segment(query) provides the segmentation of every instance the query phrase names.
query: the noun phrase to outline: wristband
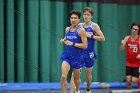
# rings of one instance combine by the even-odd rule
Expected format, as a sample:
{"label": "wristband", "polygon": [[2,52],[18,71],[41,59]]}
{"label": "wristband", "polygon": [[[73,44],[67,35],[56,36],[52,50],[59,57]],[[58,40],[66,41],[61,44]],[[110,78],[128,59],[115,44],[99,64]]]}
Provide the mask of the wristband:
{"label": "wristband", "polygon": [[72,46],[76,46],[75,45],[74,41]]}

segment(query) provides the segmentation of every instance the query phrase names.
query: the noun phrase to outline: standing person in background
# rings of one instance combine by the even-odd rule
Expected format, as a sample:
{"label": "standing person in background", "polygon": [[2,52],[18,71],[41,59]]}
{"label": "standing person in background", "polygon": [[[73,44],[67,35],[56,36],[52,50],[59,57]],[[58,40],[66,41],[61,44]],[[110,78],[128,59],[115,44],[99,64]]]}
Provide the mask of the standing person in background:
{"label": "standing person in background", "polygon": [[[93,22],[92,21],[93,16],[94,12],[92,8],[90,7],[85,7],[83,11],[83,14],[84,22],[79,24],[82,25],[86,31],[88,45],[87,48],[82,50],[82,59],[85,65],[86,79],[87,85],[86,89],[86,93],[91,93],[90,86],[92,82],[92,71],[94,64],[95,58],[96,60],[96,55],[94,47],[95,40],[103,42],[105,41],[105,38],[101,30],[100,29],[99,25],[97,23]],[[75,85],[72,83],[73,81],[71,78],[71,85]],[[75,89],[69,89],[72,91]],[[73,88],[73,86],[70,87]]]}
{"label": "standing person in background", "polygon": [[138,35],[140,30],[140,25],[137,23],[133,23],[131,26],[131,35],[126,36],[121,42],[120,49],[120,51],[123,51],[125,48],[126,46],[126,75],[127,89],[132,89],[131,84],[132,82],[137,83],[138,81],[139,74],[140,60],[140,36]]}
{"label": "standing person in background", "polygon": [[79,89],[80,85],[80,69],[83,65],[81,59],[82,50],[83,48],[87,48],[87,39],[85,29],[81,26],[79,25],[81,13],[79,11],[73,10],[70,13],[70,18],[71,26],[66,28],[66,35],[62,40],[61,38],[60,42],[65,44],[66,45],[66,49],[64,53],[62,54],[60,58],[62,60],[62,64],[61,71],[62,69],[61,82],[61,87],[62,93],[67,93],[67,76],[70,69],[71,67],[73,70],[73,76],[76,88],[75,93],[80,93]]}

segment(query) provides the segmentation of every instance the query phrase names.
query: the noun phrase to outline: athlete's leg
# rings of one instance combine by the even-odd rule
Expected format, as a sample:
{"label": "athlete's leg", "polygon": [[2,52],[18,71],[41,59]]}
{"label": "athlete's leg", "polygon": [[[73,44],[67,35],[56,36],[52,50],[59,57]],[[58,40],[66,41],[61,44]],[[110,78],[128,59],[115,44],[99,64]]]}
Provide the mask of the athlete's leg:
{"label": "athlete's leg", "polygon": [[126,77],[127,85],[127,89],[132,89],[131,83],[132,81],[132,76],[131,75],[127,75]]}
{"label": "athlete's leg", "polygon": [[[74,80],[73,73],[72,74],[70,84],[70,93],[74,93],[74,92],[76,88]],[[83,69],[80,69],[80,74],[82,70]],[[81,79],[79,78],[80,83],[81,81]]]}
{"label": "athlete's leg", "polygon": [[132,81],[133,83],[137,83],[138,82],[138,78],[136,77],[132,77]]}
{"label": "athlete's leg", "polygon": [[67,75],[70,69],[70,65],[66,62],[64,61],[62,64],[61,71],[62,69],[61,82],[61,87],[62,93],[68,93],[66,92],[67,90]]}
{"label": "athlete's leg", "polygon": [[92,68],[94,67],[89,67],[91,68],[86,68],[86,75],[87,87],[87,91],[91,90],[90,89],[90,86],[92,82]]}
{"label": "athlete's leg", "polygon": [[72,72],[70,83],[70,93],[74,93],[76,85],[75,87],[75,84],[73,74]]}
{"label": "athlete's leg", "polygon": [[138,67],[134,67],[133,70],[132,78],[132,82],[138,84],[139,74],[139,68]]}
{"label": "athlete's leg", "polygon": [[80,69],[73,69],[73,76],[76,88],[76,91],[79,91],[80,83],[80,76],[81,72],[80,74]]}
{"label": "athlete's leg", "polygon": [[127,66],[126,67],[126,79],[127,85],[127,89],[132,89],[131,83],[132,81],[132,68]]}

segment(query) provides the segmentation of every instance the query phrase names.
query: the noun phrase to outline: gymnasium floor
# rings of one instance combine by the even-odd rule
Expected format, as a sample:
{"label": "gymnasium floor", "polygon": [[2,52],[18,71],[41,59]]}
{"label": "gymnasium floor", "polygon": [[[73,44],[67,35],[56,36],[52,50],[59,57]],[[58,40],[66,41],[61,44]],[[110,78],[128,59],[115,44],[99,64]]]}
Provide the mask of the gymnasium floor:
{"label": "gymnasium floor", "polygon": [[[61,90],[14,90],[12,91],[0,91],[0,93],[61,93]],[[90,90],[93,92],[91,93],[110,93],[111,90],[109,89],[95,89],[93,90],[94,89]],[[80,90],[80,93],[85,93],[85,90]],[[69,93],[69,89],[68,92]]]}
{"label": "gymnasium floor", "polygon": [[[0,93],[61,93],[60,87],[60,83],[0,83]],[[91,90],[92,93],[140,93],[140,90],[135,89],[137,88],[137,85],[135,84],[131,85],[133,86],[133,90],[126,90],[126,83],[122,82],[110,82],[98,83],[100,82],[96,83],[98,82],[94,83],[91,86],[92,89]],[[85,93],[86,83],[82,83],[80,86],[80,93]],[[69,90],[70,86],[68,83],[68,93],[69,93]]]}

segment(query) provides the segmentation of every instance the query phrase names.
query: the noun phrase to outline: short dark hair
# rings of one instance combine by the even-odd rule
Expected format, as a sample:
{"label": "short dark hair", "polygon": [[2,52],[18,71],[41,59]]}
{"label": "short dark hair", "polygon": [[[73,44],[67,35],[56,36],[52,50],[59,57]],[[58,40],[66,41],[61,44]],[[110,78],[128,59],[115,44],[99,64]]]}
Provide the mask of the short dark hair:
{"label": "short dark hair", "polygon": [[85,7],[83,11],[83,13],[87,11],[90,12],[90,13],[93,17],[94,12],[92,8],[90,7]]}
{"label": "short dark hair", "polygon": [[70,18],[72,14],[73,14],[77,15],[80,20],[81,14],[80,12],[76,10],[72,10],[70,13]]}
{"label": "short dark hair", "polygon": [[132,30],[133,26],[138,26],[139,30],[138,34],[140,34],[140,24],[135,22],[133,24],[132,22],[131,28]]}
{"label": "short dark hair", "polygon": [[134,27],[132,26],[138,26],[140,29],[140,24],[135,22],[133,24],[132,22],[131,29]]}

